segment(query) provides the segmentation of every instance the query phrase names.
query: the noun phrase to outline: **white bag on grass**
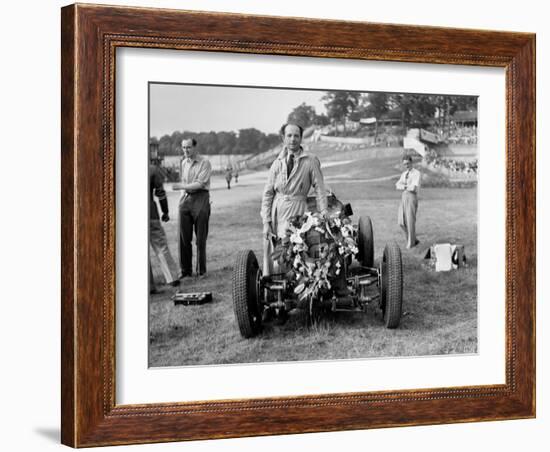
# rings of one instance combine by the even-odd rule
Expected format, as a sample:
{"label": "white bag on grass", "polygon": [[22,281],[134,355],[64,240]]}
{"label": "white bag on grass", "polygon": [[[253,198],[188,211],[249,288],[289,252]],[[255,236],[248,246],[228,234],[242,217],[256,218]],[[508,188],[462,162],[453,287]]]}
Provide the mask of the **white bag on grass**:
{"label": "white bag on grass", "polygon": [[428,249],[424,257],[426,259],[430,259],[430,266],[436,271],[449,271],[465,265],[466,259],[464,251],[464,245],[458,244],[443,243],[441,244],[434,244]]}

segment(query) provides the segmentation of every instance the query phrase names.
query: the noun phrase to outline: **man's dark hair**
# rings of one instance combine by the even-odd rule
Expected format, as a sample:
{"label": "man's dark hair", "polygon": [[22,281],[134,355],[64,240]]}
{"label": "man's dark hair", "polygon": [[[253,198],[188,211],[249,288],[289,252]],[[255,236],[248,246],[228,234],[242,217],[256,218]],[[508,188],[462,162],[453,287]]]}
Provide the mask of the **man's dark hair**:
{"label": "man's dark hair", "polygon": [[298,124],[292,123],[286,123],[282,125],[280,129],[280,135],[284,137],[286,127],[290,125],[292,125],[298,127],[300,132],[300,137],[304,136],[303,135],[303,127]]}
{"label": "man's dark hair", "polygon": [[195,138],[184,138],[180,141],[186,141],[191,140],[193,148],[197,146],[197,142]]}

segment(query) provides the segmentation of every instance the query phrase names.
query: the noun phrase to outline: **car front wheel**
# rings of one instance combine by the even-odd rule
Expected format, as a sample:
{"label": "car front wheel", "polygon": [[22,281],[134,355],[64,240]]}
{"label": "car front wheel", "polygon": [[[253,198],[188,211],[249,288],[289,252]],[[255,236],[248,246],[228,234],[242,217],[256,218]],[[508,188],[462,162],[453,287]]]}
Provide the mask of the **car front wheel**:
{"label": "car front wheel", "polygon": [[261,274],[256,257],[253,251],[249,250],[244,250],[239,252],[236,259],[233,270],[232,283],[232,294],[234,311],[241,335],[245,338],[249,338],[255,336],[261,332],[262,326],[260,299],[260,294],[261,290],[259,282],[261,279]]}

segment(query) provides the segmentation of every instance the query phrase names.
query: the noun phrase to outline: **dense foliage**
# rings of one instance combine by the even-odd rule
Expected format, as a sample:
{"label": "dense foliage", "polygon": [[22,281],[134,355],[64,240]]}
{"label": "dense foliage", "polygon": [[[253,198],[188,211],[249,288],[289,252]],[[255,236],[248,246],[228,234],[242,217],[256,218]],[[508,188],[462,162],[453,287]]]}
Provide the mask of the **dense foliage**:
{"label": "dense foliage", "polygon": [[[477,110],[477,96],[471,96],[371,92],[362,93],[354,91],[327,91],[322,97],[326,110],[326,114],[318,114],[313,106],[302,103],[294,108],[287,117],[287,122],[297,123],[304,127],[333,125],[342,127],[345,136],[349,121],[357,122],[365,118],[376,118],[375,137],[378,133],[378,122],[386,118],[398,120],[403,128],[417,127],[449,129],[452,115],[457,111]],[[273,148],[281,143],[281,137],[275,133],[266,134],[255,128],[246,128],[235,131],[206,132],[176,131],[171,134],[152,138],[151,142],[158,143],[160,156],[180,154],[181,139],[194,137],[199,143],[201,153],[206,155],[221,154],[258,154]]]}
{"label": "dense foliage", "polygon": [[254,128],[241,129],[238,133],[225,131],[217,132],[204,132],[196,133],[188,131],[181,132],[177,130],[170,135],[164,135],[159,139],[152,137],[151,142],[159,144],[159,156],[173,155],[177,155],[181,154],[180,148],[182,139],[189,138],[195,138],[199,144],[201,154],[209,155],[224,154],[256,154],[269,150],[280,143],[280,137],[276,134],[266,134]]}
{"label": "dense foliage", "polygon": [[[355,231],[349,218],[339,214],[326,217],[318,213],[306,212],[303,216],[295,218],[290,224],[284,237],[280,239],[271,257],[285,268],[289,270],[287,275],[294,286],[294,291],[301,299],[310,298],[315,299],[318,295],[331,289],[331,279],[338,277],[343,270],[345,260],[350,256],[357,254],[358,250],[355,235]],[[313,247],[318,247],[314,252]]]}

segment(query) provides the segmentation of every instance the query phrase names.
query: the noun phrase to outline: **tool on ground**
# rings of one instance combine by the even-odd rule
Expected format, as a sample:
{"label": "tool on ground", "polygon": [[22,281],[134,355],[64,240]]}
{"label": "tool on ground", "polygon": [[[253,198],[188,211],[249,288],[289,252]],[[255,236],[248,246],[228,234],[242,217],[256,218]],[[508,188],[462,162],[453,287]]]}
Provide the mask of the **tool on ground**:
{"label": "tool on ground", "polygon": [[187,293],[178,291],[171,297],[174,302],[174,305],[201,305],[212,301],[212,292],[189,292]]}

